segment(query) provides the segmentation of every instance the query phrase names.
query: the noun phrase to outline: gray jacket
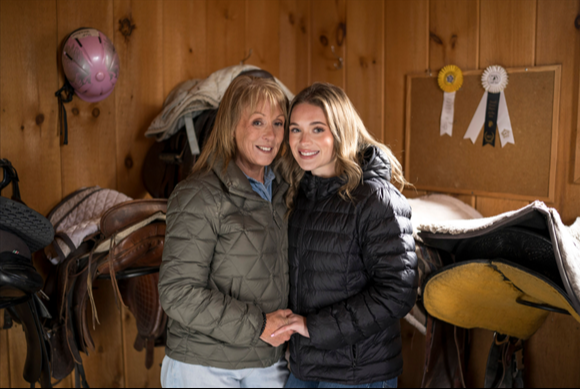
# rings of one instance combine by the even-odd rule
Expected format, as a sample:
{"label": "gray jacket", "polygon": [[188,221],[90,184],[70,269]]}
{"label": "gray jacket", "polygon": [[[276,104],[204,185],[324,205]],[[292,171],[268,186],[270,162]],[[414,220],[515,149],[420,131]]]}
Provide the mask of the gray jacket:
{"label": "gray jacket", "polygon": [[220,162],[211,172],[193,175],[178,185],[169,200],[166,238],[160,274],[159,289],[161,303],[169,318],[166,354],[172,359],[186,363],[226,369],[239,369],[268,367],[279,361],[282,356],[282,347],[274,348],[259,339],[263,324],[263,314],[287,308],[289,291],[287,222],[285,218],[286,208],[283,198],[289,186],[277,175],[273,185],[273,202],[269,203],[254,192],[248,180],[233,161],[224,173]]}

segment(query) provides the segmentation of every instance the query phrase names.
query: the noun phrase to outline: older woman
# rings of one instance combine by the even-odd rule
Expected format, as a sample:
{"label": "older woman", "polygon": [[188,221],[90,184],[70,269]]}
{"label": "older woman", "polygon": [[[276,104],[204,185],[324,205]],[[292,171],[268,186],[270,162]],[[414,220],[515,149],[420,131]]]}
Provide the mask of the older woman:
{"label": "older woman", "polygon": [[161,303],[169,318],[166,355],[162,369],[162,385],[166,387],[283,387],[288,376],[282,345],[290,338],[288,334],[272,338],[272,333],[286,323],[291,311],[286,311],[289,292],[287,254],[288,250],[285,196],[288,186],[271,167],[284,137],[284,129],[288,108],[288,101],[280,87],[272,80],[241,76],[233,81],[223,97],[213,130],[190,177],[177,186],[170,198],[167,217],[167,232],[159,285]]}

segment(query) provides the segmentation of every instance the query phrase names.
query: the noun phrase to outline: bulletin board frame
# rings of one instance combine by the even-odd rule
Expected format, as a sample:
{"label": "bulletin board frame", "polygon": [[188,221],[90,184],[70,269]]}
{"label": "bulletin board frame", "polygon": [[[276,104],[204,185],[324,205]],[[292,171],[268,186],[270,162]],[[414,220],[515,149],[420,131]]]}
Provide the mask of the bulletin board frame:
{"label": "bulletin board frame", "polygon": [[[520,186],[507,184],[490,190],[486,183],[494,182],[493,174],[497,174],[498,169],[487,169],[483,168],[489,160],[472,160],[481,154],[483,130],[479,135],[477,142],[473,144],[470,140],[463,138],[470,120],[475,112],[476,107],[484,92],[479,80],[484,70],[474,70],[464,71],[464,95],[458,90],[456,101],[456,125],[458,115],[462,117],[462,127],[454,125],[452,142],[439,138],[440,126],[439,118],[442,108],[443,92],[437,87],[437,74],[407,74],[405,153],[405,177],[416,189],[426,191],[491,197],[517,200],[555,202],[557,154],[561,89],[561,65],[533,67],[506,68],[508,75],[513,82],[505,91],[515,136],[516,145],[506,144],[505,153],[510,152],[509,147],[518,146],[523,147],[524,143],[541,149],[543,157],[541,161],[542,172],[533,189],[526,189],[525,184]],[[544,127],[540,128],[542,142],[531,143],[534,135],[532,125],[517,133],[518,121],[513,119],[518,117],[518,100],[529,99],[529,92],[521,99],[517,99],[518,83],[532,89],[523,79],[527,77],[532,81],[543,75],[539,73],[550,73],[548,81],[552,100],[547,99],[544,103],[545,110],[551,107],[551,119],[547,116],[543,117]],[[455,147],[463,148],[462,154],[471,160],[469,165],[453,160]],[[428,166],[434,166],[435,160],[442,165],[453,166],[442,173],[433,174]],[[472,100],[469,109],[458,110],[458,99]],[[423,96],[423,93],[434,98],[417,103],[417,96]],[[417,146],[421,142],[425,143],[424,136],[431,137],[432,142],[427,145]],[[482,167],[476,171],[465,170],[468,165]],[[431,163],[417,163],[415,158],[423,158]],[[510,169],[525,169],[529,167],[525,166],[509,166]],[[495,150],[503,150],[498,138]],[[441,98],[437,97],[433,88],[437,88]],[[474,87],[475,77],[479,83],[479,88]],[[527,159],[526,153],[521,150],[517,151]],[[443,141],[448,149],[441,150]],[[518,177],[517,171],[512,171],[512,175]],[[435,109],[439,113],[439,117],[435,118]],[[413,106],[414,100],[416,105],[425,105],[421,107]],[[551,135],[545,130],[550,127]],[[417,91],[414,95],[414,83]],[[530,112],[536,116],[539,112]],[[481,149],[466,149],[470,147]],[[454,179],[453,185],[449,182]],[[553,85],[551,79],[553,73]]]}
{"label": "bulletin board frame", "polygon": [[576,142],[575,165],[574,184],[580,184],[580,81],[579,83],[578,103],[577,118],[578,123],[577,125]]}

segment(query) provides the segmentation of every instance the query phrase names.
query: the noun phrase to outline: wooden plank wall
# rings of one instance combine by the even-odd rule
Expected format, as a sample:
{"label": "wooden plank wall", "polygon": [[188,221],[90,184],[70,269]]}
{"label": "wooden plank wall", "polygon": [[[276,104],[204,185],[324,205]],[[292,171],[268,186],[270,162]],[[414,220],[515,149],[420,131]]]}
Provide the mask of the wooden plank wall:
{"label": "wooden plank wall", "polygon": [[[556,207],[567,224],[580,215],[580,185],[574,185],[574,161],[578,121],[580,65],[580,32],[573,24],[580,12],[580,0],[162,0],[1,0],[0,5],[0,157],[10,159],[19,171],[23,199],[44,215],[67,194],[83,186],[94,185],[117,189],[137,199],[146,195],[140,177],[143,158],[152,141],[142,135],[160,109],[166,95],[179,81],[205,76],[218,69],[238,63],[252,50],[248,63],[268,69],[296,93],[314,81],[328,81],[345,88],[372,134],[392,148],[401,161],[404,156],[405,74],[434,71],[451,62],[469,70],[499,64],[506,67],[563,64],[557,167]],[[101,102],[90,104],[75,98],[67,107],[69,119],[69,146],[62,146],[58,126],[57,103],[54,93],[64,82],[57,64],[59,44],[68,33],[81,26],[97,27],[113,40],[121,60],[120,78],[113,95]],[[101,324],[94,333],[96,353],[84,359],[90,384],[94,387],[158,387],[163,350],[157,350],[155,366],[149,371],[144,370],[144,354],[135,352],[132,346],[136,332],[132,314],[116,310],[109,283],[97,283],[96,295]],[[580,324],[569,318],[554,314],[526,346],[526,380],[529,387],[552,386],[579,387]],[[26,351],[22,329],[17,326],[10,331],[0,331],[0,387],[26,387],[21,375]],[[403,322],[405,371],[399,382],[403,388],[420,385],[424,354],[424,338]],[[474,330],[468,385],[482,386],[484,368],[492,333]],[[487,216],[522,207],[526,202],[470,196],[459,197]],[[136,27],[131,31],[119,29],[123,22]],[[71,387],[72,379],[62,382],[60,387]],[[343,58],[342,69],[339,65],[337,55]]]}

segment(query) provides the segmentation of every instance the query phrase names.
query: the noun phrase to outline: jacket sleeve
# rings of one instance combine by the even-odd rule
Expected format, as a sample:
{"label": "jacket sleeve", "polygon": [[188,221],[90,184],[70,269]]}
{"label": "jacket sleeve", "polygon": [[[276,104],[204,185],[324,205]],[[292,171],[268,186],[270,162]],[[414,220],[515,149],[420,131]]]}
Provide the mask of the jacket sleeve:
{"label": "jacket sleeve", "polygon": [[218,237],[219,225],[219,199],[200,183],[192,187],[176,188],[169,201],[167,217],[167,230],[162,264],[160,268],[159,288],[160,302],[168,317],[186,327],[225,343],[240,346],[254,345],[258,343],[263,322],[262,310],[254,304],[242,302],[209,286],[211,265]]}
{"label": "jacket sleeve", "polygon": [[315,348],[331,350],[355,344],[389,327],[404,317],[412,308],[416,302],[417,278],[417,258],[415,252],[415,243],[412,235],[411,210],[405,198],[394,187],[381,188],[361,205],[357,227],[359,236],[360,250],[369,279],[369,286],[360,293],[331,306],[326,307],[307,317],[307,326],[311,337],[310,342]]}

